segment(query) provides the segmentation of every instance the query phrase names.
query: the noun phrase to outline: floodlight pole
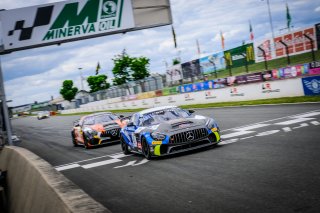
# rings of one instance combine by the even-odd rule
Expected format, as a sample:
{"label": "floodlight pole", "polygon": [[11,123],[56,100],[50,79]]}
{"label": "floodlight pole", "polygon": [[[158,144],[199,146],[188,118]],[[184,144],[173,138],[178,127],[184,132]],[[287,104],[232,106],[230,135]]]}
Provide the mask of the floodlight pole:
{"label": "floodlight pole", "polygon": [[81,86],[81,90],[84,90],[83,77],[82,68],[78,68],[80,72],[80,76]]}
{"label": "floodlight pole", "polygon": [[[3,111],[3,117],[5,128],[7,135],[7,139],[8,143],[10,146],[13,145],[12,138],[12,132],[11,125],[9,117],[9,115],[5,93],[3,77],[1,63],[1,57],[0,59],[0,100],[2,105]],[[1,44],[0,47],[0,55],[3,50],[3,46]]]}
{"label": "floodlight pole", "polygon": [[268,11],[269,17],[269,21],[271,29],[272,35],[274,46],[275,49],[274,37],[275,39],[274,32],[273,23],[272,18],[270,4],[269,0],[267,0]]}

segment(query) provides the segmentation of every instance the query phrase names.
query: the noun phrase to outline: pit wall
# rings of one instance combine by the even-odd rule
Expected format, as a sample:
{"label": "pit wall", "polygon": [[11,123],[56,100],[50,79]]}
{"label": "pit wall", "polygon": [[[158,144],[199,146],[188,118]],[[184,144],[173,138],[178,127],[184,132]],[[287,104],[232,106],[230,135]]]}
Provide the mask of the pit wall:
{"label": "pit wall", "polygon": [[115,102],[112,99],[93,102],[88,105],[81,105],[81,108],[60,111],[63,114],[67,114],[83,112],[89,112],[111,110],[126,109],[147,108],[166,105],[174,105],[181,106],[179,105],[200,104],[226,102],[245,101],[254,100],[274,98],[289,97],[304,96],[304,92],[301,78],[295,78],[293,79],[280,80],[278,81],[262,82],[216,89],[174,95],[158,97],[140,100],[134,100],[119,102]]}
{"label": "pit wall", "polygon": [[95,201],[88,195],[60,173],[55,170],[51,165],[26,149],[18,147],[11,146],[3,148],[0,152],[0,169],[3,171],[7,171],[7,196],[9,211],[10,213],[29,212],[63,213],[72,212],[76,213],[89,212],[111,212],[100,204]]}

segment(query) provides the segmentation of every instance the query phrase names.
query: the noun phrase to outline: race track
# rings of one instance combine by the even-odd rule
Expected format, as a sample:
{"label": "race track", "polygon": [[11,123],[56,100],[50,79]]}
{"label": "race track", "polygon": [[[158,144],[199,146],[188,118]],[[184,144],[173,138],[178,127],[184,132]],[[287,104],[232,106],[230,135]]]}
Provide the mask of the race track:
{"label": "race track", "polygon": [[21,146],[30,150],[47,161],[96,200],[101,203],[115,213],[126,212],[142,213],[147,212],[210,212],[320,212],[320,103],[315,104],[300,104],[202,109],[196,110],[196,114],[214,117],[219,124],[222,131],[223,141],[218,147],[203,149],[167,157],[161,157],[149,161],[138,155],[123,156],[119,143],[87,150],[82,147],[73,147],[70,134],[72,122],[80,116],[59,116],[39,121],[34,117],[21,118],[12,120],[14,130],[22,140]]}

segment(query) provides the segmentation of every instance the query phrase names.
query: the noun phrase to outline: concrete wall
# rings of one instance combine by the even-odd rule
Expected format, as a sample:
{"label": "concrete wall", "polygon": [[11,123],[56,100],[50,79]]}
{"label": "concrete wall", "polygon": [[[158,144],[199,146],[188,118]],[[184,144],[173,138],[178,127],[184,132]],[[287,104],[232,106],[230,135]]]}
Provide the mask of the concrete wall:
{"label": "concrete wall", "polygon": [[66,114],[82,112],[90,112],[107,110],[124,109],[147,108],[166,105],[178,105],[200,104],[224,102],[243,101],[265,99],[287,97],[304,96],[302,82],[300,78],[295,78],[293,79],[288,79],[275,81],[254,83],[209,90],[165,96],[140,100],[122,101],[119,99],[111,99],[89,103],[80,107],[82,108],[61,111],[62,114]]}
{"label": "concrete wall", "polygon": [[7,198],[9,202],[9,212],[16,213],[24,212],[25,213],[29,212],[62,213],[73,212],[77,213],[86,212],[111,212],[100,204],[95,201],[69,180],[65,178],[62,174],[58,172],[48,163],[26,149],[10,146],[12,147],[6,147],[0,151],[0,169],[7,172],[8,193]]}

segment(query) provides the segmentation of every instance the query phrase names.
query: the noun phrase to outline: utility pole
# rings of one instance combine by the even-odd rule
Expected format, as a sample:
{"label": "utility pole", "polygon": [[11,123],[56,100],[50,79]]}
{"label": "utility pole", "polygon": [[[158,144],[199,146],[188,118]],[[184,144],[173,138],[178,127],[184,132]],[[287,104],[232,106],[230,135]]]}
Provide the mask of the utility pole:
{"label": "utility pole", "polygon": [[82,68],[78,68],[80,72],[81,88],[81,90],[84,90],[83,77]]}
{"label": "utility pole", "polygon": [[272,17],[271,13],[270,4],[269,0],[267,0],[268,11],[269,17],[269,21],[271,29],[273,42],[274,44],[274,49],[276,49],[275,46],[274,40],[275,36],[274,35],[274,31]]}

